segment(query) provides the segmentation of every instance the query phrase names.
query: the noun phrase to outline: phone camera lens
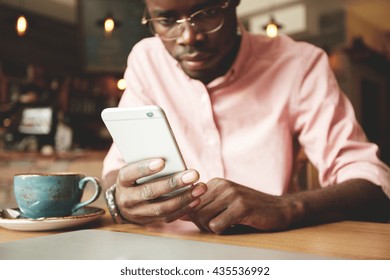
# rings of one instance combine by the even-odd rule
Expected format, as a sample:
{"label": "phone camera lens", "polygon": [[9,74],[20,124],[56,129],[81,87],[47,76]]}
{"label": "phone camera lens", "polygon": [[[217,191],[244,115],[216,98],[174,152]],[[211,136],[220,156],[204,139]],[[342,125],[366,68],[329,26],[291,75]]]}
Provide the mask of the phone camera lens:
{"label": "phone camera lens", "polygon": [[154,116],[153,112],[148,112],[145,114],[149,117],[153,117]]}

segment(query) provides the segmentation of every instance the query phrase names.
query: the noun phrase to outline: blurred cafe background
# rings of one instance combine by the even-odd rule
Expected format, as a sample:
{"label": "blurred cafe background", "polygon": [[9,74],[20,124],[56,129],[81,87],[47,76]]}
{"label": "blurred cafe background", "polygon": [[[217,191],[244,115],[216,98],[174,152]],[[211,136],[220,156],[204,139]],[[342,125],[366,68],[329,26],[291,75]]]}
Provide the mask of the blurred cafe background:
{"label": "blurred cafe background", "polygon": [[[100,118],[100,112],[104,107],[116,106],[126,85],[121,81],[126,64],[126,58],[134,43],[151,34],[140,23],[144,7],[141,0],[0,0],[0,206],[4,207],[13,203],[12,196],[13,174],[23,172],[77,171],[100,178],[103,156],[111,143],[111,139]],[[380,146],[382,159],[390,165],[390,22],[389,18],[390,0],[242,0],[238,10],[241,21],[252,32],[275,36],[286,34],[298,40],[310,42],[324,49],[329,54],[329,61],[341,86],[352,102],[359,120],[366,132],[369,139]],[[316,187],[316,182],[310,180],[315,174],[315,168],[304,166],[303,177],[297,177],[298,187]]]}

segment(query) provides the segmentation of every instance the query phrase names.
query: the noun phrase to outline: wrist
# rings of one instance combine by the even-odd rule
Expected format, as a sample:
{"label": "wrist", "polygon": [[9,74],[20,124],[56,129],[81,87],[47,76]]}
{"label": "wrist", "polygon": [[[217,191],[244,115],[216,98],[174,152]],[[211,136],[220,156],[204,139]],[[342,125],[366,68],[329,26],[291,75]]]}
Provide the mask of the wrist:
{"label": "wrist", "polygon": [[288,209],[287,213],[288,227],[292,227],[296,225],[304,223],[305,217],[305,208],[304,203],[300,196],[292,194],[288,196],[287,201]]}

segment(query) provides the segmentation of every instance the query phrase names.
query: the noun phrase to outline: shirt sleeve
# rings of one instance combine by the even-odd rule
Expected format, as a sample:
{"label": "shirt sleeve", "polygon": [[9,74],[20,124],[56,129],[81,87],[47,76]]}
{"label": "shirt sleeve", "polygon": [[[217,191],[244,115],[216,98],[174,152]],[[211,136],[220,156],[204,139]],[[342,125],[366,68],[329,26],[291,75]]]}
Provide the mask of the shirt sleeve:
{"label": "shirt sleeve", "polygon": [[298,139],[310,161],[315,165],[319,173],[319,181],[322,187],[328,186],[352,179],[366,179],[379,186],[390,196],[390,168],[380,160],[378,146],[368,141],[361,127],[356,120],[353,108],[349,100],[341,91],[329,65],[327,55],[321,50],[314,48],[301,64],[301,84],[299,94],[293,97],[294,130],[298,135]]}
{"label": "shirt sleeve", "polygon": [[[142,50],[142,45],[139,44],[134,46],[134,47],[128,58],[127,65],[124,75],[127,85],[126,89],[123,94],[119,103],[118,107],[127,107],[154,104],[148,94],[148,89],[142,77],[145,71],[143,66],[146,60]],[[120,169],[125,163],[122,156],[114,142],[110,148],[103,162],[102,176],[103,180],[110,172]]]}

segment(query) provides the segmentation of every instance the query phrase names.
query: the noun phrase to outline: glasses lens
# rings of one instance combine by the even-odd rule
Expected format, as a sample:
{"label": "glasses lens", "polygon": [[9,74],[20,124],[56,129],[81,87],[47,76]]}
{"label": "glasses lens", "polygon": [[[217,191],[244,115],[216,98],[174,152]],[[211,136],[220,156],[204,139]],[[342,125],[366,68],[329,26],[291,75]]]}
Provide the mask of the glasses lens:
{"label": "glasses lens", "polygon": [[205,33],[209,33],[213,32],[217,30],[222,26],[224,19],[222,8],[218,7],[213,7],[215,8],[210,8],[198,11],[191,17],[191,21],[195,29],[199,32]]}
{"label": "glasses lens", "polygon": [[149,21],[149,26],[152,33],[157,35],[160,36],[164,36],[177,26],[176,20],[172,18],[154,18]]}
{"label": "glasses lens", "polygon": [[[197,32],[206,33],[211,33],[216,31],[222,26],[224,22],[224,18],[223,9],[220,7],[214,7],[210,8],[204,9],[193,14],[188,20],[192,26]],[[183,28],[183,23],[178,23],[175,18],[154,18],[149,20],[149,27],[152,33],[158,36],[164,40],[174,40],[178,38],[182,34]]]}

